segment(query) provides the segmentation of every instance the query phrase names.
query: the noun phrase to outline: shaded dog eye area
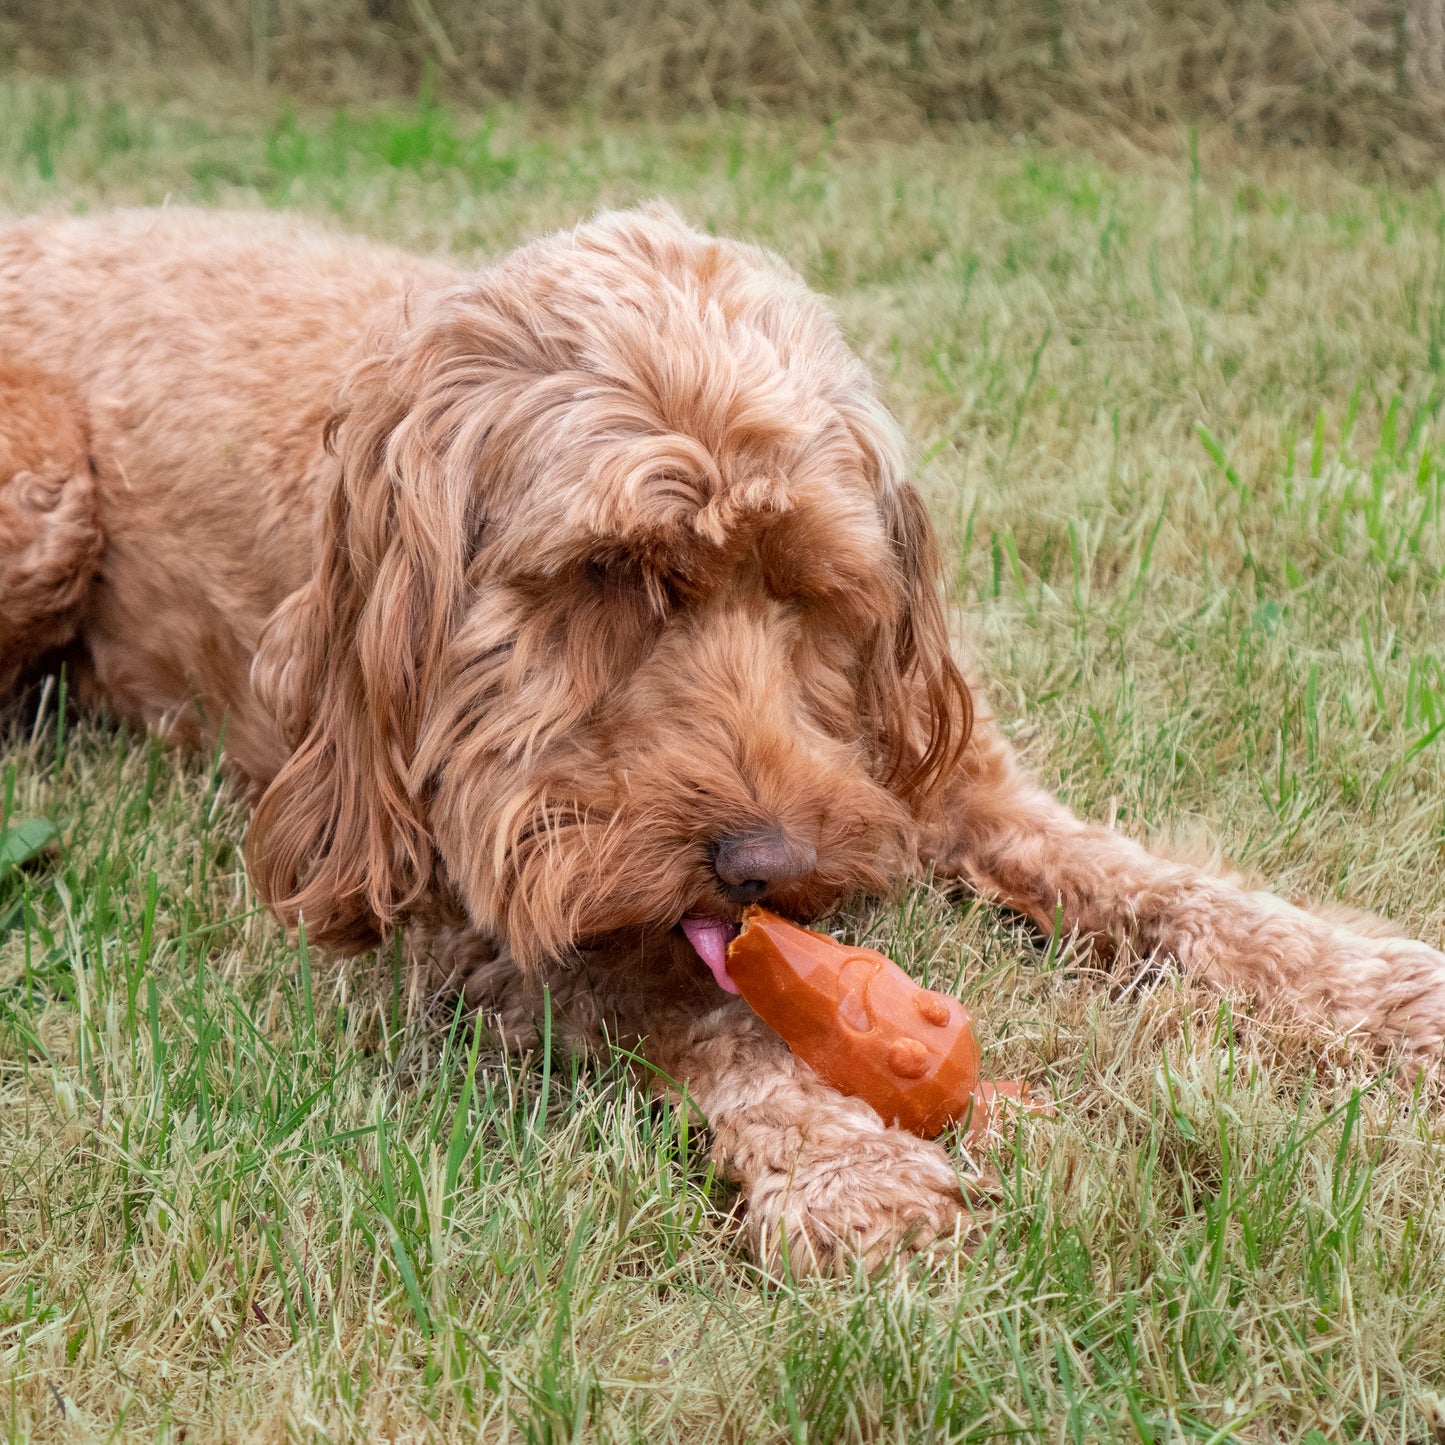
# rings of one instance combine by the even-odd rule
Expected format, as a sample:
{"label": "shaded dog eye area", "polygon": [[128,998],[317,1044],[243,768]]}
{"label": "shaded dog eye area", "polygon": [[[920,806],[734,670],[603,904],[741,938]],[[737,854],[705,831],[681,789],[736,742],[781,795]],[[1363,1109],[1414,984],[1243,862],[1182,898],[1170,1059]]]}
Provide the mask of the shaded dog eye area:
{"label": "shaded dog eye area", "polygon": [[566,600],[575,613],[600,606],[624,615],[637,611],[662,619],[687,610],[718,592],[751,592],[756,598],[820,609],[861,628],[891,619],[899,599],[899,580],[880,527],[808,512],[771,519],[767,524],[739,528],[720,545],[695,537],[673,536],[639,545],[637,539],[594,537],[536,570],[511,571],[506,582],[531,603]]}
{"label": "shaded dog eye area", "polygon": [[609,602],[623,604],[633,599],[645,601],[654,612],[665,613],[674,611],[699,600],[707,591],[706,578],[662,559],[646,559],[625,551],[605,550],[585,555],[573,571],[582,590]]}

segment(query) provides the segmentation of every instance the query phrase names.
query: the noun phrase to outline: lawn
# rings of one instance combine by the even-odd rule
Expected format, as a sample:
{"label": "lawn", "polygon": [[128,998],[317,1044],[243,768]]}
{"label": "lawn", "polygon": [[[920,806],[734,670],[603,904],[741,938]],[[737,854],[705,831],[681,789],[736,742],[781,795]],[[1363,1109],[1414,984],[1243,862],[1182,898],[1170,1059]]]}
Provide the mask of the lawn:
{"label": "lawn", "polygon": [[[244,811],[216,759],[180,757],[73,713],[58,686],[8,709],[0,726],[0,806],[8,819],[52,819],[59,841],[22,868],[0,856],[0,1435],[18,1440],[964,1441],[1445,1439],[1445,1096],[1387,1075],[1343,1042],[1244,1017],[1244,1008],[1155,969],[1108,980],[1076,949],[1047,949],[1007,914],[928,888],[833,920],[976,1009],[992,1072],[1031,1077],[1057,1104],[996,1151],[1005,1203],[978,1249],[878,1277],[796,1283],[760,1276],[736,1242],[730,1188],[711,1173],[697,1119],[648,1102],[622,1069],[500,1055],[480,1022],[413,994],[393,952],[343,963],[298,947],[259,909],[241,866]],[[903,144],[840,128],[736,119],[634,127],[520,111],[312,111],[198,82],[187,97],[13,80],[0,83],[0,214],[145,203],[283,207],[409,246],[480,259],[600,207],[665,194],[696,222],[773,246],[828,295],[906,426],[945,544],[961,649],[1033,768],[1082,812],[1169,847],[1226,857],[1295,895],[1385,911],[1437,944],[1445,922],[1445,578],[1445,192],[1396,188],[1308,152],[1244,152],[1222,133],[1071,150],[979,132]]]}

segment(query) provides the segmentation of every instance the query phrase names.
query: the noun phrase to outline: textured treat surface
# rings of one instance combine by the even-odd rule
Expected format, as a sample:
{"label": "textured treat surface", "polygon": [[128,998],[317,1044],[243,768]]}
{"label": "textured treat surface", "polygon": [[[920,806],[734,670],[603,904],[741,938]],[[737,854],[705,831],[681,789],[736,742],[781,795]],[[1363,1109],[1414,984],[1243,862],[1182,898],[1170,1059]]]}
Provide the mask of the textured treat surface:
{"label": "textured treat surface", "polygon": [[956,999],[921,988],[893,962],[876,951],[848,946],[753,906],[744,914],[743,929],[727,951],[728,973],[750,1005],[830,1085],[871,1104],[885,1120],[930,1138],[952,1123],[969,1119],[975,1108],[981,1058],[969,1015]]}

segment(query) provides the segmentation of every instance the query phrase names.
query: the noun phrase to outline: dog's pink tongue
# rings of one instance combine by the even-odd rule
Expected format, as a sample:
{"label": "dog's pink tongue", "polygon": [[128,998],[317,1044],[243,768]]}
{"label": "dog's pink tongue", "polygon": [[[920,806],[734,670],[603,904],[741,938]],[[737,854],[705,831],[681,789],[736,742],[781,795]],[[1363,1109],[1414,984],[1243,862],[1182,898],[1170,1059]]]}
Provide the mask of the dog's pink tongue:
{"label": "dog's pink tongue", "polygon": [[709,917],[688,915],[681,919],[681,927],[698,954],[711,970],[719,986],[728,993],[738,994],[739,990],[730,977],[727,966],[727,948],[740,931],[737,925]]}

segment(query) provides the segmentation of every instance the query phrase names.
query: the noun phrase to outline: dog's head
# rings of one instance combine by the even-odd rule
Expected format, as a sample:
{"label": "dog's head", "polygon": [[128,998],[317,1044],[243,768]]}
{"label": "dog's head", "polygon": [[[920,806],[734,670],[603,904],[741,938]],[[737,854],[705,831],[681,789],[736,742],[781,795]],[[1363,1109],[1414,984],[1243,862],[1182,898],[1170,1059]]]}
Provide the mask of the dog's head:
{"label": "dog's head", "polygon": [[694,232],[664,207],[614,214],[523,248],[463,287],[419,300],[347,378],[330,438],[341,472],[324,521],[315,575],[272,619],[255,675],[293,750],[255,814],[250,856],[263,895],[322,942],[362,946],[437,886],[455,891],[478,927],[504,936],[524,964],[619,933],[669,930],[685,917],[728,919],[755,898],[805,919],[852,892],[884,890],[913,859],[916,825],[969,734],[969,696],[948,651],[931,526],[904,472],[902,438],[821,302],[774,257]]}

